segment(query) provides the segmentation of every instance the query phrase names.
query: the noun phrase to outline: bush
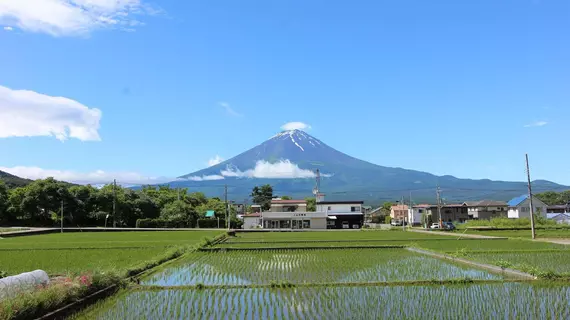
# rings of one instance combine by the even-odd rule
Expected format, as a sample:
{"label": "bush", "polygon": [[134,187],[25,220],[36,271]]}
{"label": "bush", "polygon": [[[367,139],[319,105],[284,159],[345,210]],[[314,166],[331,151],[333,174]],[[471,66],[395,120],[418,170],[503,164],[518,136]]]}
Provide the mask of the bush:
{"label": "bush", "polygon": [[390,224],[392,219],[391,218],[390,216],[386,216],[385,219],[385,224]]}
{"label": "bush", "polygon": [[[531,228],[531,223],[530,218],[524,218],[512,219],[501,217],[493,218],[489,220],[470,220],[461,225],[457,226],[461,228],[476,227],[487,227],[502,228],[523,229],[527,229]],[[535,220],[535,226],[541,228],[568,228],[568,226],[559,225],[555,221],[549,220],[541,217],[536,219]]]}
{"label": "bush", "polygon": [[[218,228],[218,219],[209,219],[206,218],[202,219],[198,219],[197,226],[197,227],[202,228]],[[226,219],[219,219],[219,226],[220,228],[224,228],[226,227],[225,220]]]}
{"label": "bush", "polygon": [[191,228],[196,226],[194,220],[176,219],[172,220],[158,219],[138,219],[136,222],[136,228]]}

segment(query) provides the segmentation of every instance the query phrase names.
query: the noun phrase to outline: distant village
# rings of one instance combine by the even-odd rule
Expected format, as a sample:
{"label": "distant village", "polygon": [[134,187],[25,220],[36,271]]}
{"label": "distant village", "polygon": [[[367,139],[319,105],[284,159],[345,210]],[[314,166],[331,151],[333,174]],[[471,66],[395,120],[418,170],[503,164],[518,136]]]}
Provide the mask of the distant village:
{"label": "distant village", "polygon": [[[315,211],[308,211],[307,206],[307,200],[299,200],[275,198],[271,200],[270,210],[262,210],[261,205],[252,205],[250,213],[242,215],[244,229],[359,229],[365,227],[373,227],[379,224],[389,224],[393,226],[419,226],[427,228],[445,228],[447,223],[463,223],[469,220],[488,220],[494,218],[507,218],[512,219],[529,218],[531,211],[531,197],[527,195],[522,195],[507,202],[490,200],[473,201],[451,204],[420,204],[410,206],[406,204],[397,203],[387,208],[383,206],[376,208],[363,205],[364,201],[326,201],[324,193],[317,193]],[[570,203],[563,205],[547,205],[533,194],[532,199],[533,212],[537,215],[557,222],[570,224]]]}

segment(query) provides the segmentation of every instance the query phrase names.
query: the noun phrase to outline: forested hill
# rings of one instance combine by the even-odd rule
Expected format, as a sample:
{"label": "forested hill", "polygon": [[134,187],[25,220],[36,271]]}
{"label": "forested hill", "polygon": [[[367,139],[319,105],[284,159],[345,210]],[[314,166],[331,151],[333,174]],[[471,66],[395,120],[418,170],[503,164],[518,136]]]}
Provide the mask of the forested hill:
{"label": "forested hill", "polygon": [[0,181],[2,181],[10,188],[12,188],[24,186],[32,182],[32,180],[21,178],[3,171],[0,171]]}

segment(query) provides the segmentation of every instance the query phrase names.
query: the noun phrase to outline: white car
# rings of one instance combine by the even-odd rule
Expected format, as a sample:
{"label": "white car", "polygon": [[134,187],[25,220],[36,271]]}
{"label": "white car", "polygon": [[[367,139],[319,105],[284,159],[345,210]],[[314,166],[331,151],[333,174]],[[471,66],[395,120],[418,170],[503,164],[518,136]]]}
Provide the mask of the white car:
{"label": "white car", "polygon": [[440,228],[439,223],[432,223],[432,226],[431,224],[430,229],[438,229]]}

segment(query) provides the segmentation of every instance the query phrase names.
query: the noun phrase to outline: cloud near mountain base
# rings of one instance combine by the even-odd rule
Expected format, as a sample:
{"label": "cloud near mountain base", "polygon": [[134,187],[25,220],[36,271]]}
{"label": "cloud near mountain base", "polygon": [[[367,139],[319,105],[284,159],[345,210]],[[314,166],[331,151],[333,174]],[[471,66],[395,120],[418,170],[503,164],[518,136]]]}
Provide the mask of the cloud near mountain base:
{"label": "cloud near mountain base", "polygon": [[[249,178],[283,179],[308,178],[312,178],[316,177],[316,173],[310,170],[300,168],[297,164],[293,163],[289,160],[282,160],[278,162],[272,163],[263,160],[259,160],[253,169],[242,171],[235,167],[228,166],[225,170],[221,170],[219,175],[192,176],[187,178],[186,180],[197,181],[220,180],[225,179],[226,177]],[[331,176],[326,174],[325,174],[322,176]]]}

